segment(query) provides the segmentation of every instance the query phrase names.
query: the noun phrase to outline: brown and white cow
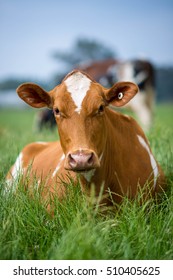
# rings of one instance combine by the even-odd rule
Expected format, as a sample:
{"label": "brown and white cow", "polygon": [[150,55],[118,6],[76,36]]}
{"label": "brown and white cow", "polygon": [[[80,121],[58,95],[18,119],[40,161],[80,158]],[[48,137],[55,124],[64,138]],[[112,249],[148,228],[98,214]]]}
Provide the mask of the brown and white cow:
{"label": "brown and white cow", "polygon": [[[139,190],[139,187],[144,188],[148,182],[150,188],[147,190],[153,194],[161,190],[164,186],[164,175],[153,155],[143,131],[134,119],[130,117],[114,111],[109,108],[110,103],[112,106],[119,107],[125,105],[136,95],[138,88],[134,83],[128,82],[119,82],[109,89],[105,88],[95,81],[85,73],[78,70],[74,70],[63,79],[62,83],[49,92],[47,92],[37,85],[30,83],[23,84],[17,88],[18,95],[27,103],[31,106],[37,108],[46,107],[53,108],[54,113],[59,131],[60,141],[52,142],[40,142],[32,143],[24,147],[8,174],[6,179],[11,180],[16,179],[21,171],[25,179],[25,176],[29,170],[30,186],[35,177],[39,184],[47,182],[44,191],[45,197],[50,192],[56,192],[60,198],[65,195],[66,189],[62,181],[68,182],[70,176],[76,180],[78,174],[80,178],[82,190],[88,194],[92,185],[95,185],[95,192],[97,196],[104,185],[104,196],[110,192],[113,200],[119,203],[124,195],[134,199]],[[105,201],[109,203],[109,197]]]}
{"label": "brown and white cow", "polygon": [[126,107],[131,110],[135,113],[144,130],[148,131],[150,129],[153,122],[154,107],[155,99],[155,80],[154,67],[149,61],[145,60],[138,59],[121,61],[113,59],[107,59],[105,60],[95,61],[85,65],[85,64],[79,68],[85,72],[89,75],[93,77],[97,82],[101,83],[104,87],[111,86],[118,81],[129,81],[133,82],[137,84],[140,92]]}

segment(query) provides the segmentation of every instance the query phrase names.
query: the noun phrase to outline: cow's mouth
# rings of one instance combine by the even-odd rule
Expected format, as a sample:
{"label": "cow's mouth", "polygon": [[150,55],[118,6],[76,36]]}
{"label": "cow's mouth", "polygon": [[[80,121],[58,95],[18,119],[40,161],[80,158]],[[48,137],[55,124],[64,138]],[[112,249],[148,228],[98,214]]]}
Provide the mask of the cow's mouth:
{"label": "cow's mouth", "polygon": [[77,173],[87,173],[95,168],[91,168],[89,169],[83,169],[71,170]]}
{"label": "cow's mouth", "polygon": [[79,174],[81,173],[85,173],[86,174],[91,171],[95,169],[97,167],[91,167],[89,168],[66,168],[67,170],[72,171]]}

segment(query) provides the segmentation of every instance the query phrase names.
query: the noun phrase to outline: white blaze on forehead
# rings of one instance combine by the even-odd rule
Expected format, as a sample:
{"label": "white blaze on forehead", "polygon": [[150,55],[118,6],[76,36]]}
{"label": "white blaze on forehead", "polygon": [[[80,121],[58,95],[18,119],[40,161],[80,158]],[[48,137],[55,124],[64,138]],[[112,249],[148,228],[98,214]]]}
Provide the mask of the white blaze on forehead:
{"label": "white blaze on forehead", "polygon": [[159,174],[158,167],[153,155],[152,154],[147,144],[143,138],[139,135],[137,135],[139,141],[144,148],[145,148],[149,155],[151,164],[153,170],[154,178],[154,188],[155,188],[157,180]]}
{"label": "white blaze on forehead", "polygon": [[76,106],[77,107],[75,111],[79,113],[80,113],[81,108],[84,97],[85,99],[86,94],[90,87],[91,81],[88,77],[80,72],[75,72],[75,73],[68,77],[65,81],[66,86],[69,93],[70,93],[73,100]]}

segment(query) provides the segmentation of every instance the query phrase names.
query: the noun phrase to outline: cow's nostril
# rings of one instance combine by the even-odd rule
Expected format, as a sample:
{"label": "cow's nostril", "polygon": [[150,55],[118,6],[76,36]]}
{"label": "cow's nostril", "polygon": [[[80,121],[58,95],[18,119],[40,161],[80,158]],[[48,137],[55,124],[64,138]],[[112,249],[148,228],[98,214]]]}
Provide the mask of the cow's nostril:
{"label": "cow's nostril", "polygon": [[76,165],[77,164],[76,161],[70,153],[68,156],[69,160],[69,163],[72,168],[74,168]]}
{"label": "cow's nostril", "polygon": [[88,160],[88,164],[91,165],[93,164],[94,153],[92,152]]}
{"label": "cow's nostril", "polygon": [[75,161],[71,154],[69,154],[69,159],[71,163],[75,163]]}

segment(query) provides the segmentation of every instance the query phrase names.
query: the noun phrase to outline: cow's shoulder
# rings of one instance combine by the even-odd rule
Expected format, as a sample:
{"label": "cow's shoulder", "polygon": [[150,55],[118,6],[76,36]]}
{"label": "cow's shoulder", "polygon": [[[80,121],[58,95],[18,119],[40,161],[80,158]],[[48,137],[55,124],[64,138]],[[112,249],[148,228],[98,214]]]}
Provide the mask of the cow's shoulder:
{"label": "cow's shoulder", "polygon": [[109,110],[109,119],[111,123],[111,127],[112,125],[114,128],[114,133],[115,133],[121,136],[119,137],[124,137],[128,136],[131,137],[131,141],[134,137],[135,139],[137,135],[141,135],[146,141],[146,137],[145,134],[143,130],[137,121],[131,116],[127,114],[123,114],[123,113],[117,111]]}
{"label": "cow's shoulder", "polygon": [[27,155],[27,154],[31,156],[31,155],[36,154],[37,154],[43,150],[49,147],[50,143],[46,142],[39,141],[37,142],[33,142],[29,144],[28,144],[23,148],[22,153]]}

